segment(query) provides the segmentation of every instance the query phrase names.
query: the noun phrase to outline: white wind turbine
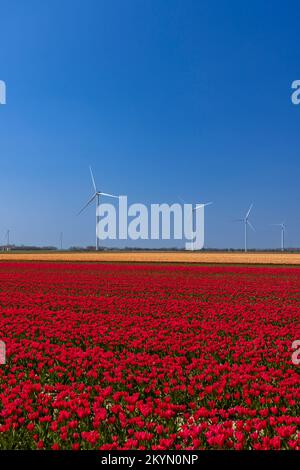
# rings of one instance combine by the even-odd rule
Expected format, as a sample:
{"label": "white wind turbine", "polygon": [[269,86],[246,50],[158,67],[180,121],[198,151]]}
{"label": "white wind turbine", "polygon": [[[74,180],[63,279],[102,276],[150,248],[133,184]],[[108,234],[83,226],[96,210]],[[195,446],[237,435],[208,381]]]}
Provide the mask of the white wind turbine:
{"label": "white wind turbine", "polygon": [[283,221],[282,223],[276,224],[271,224],[272,226],[276,226],[281,227],[281,251],[284,251],[285,247],[285,235],[286,225]]}
{"label": "white wind turbine", "polygon": [[[198,209],[203,208],[209,205],[213,204],[213,202],[209,202],[207,203],[199,204],[195,206],[192,210],[192,220],[194,220],[193,214],[198,210]],[[192,241],[192,251],[194,251],[194,241]]]}
{"label": "white wind turbine", "polygon": [[[209,203],[198,204],[193,208],[192,209],[192,215],[191,213],[192,221],[192,225],[191,229],[193,233],[193,231],[194,213],[199,209],[207,206],[213,204],[213,202],[207,202]],[[180,196],[179,199],[182,203],[183,204],[185,204],[185,202]],[[194,241],[192,241],[192,252],[194,249]],[[191,238],[192,240],[192,237]]]}
{"label": "white wind turbine", "polygon": [[93,186],[94,192],[92,196],[79,212],[78,215],[82,213],[95,199],[96,203],[96,239],[95,248],[97,252],[99,248],[99,242],[97,234],[98,213],[98,209],[100,204],[100,196],[105,196],[119,199],[119,196],[117,196],[99,191],[97,189],[96,185],[91,166],[89,167]]}
{"label": "white wind turbine", "polygon": [[253,207],[253,203],[252,203],[249,208],[244,218],[235,220],[238,222],[243,222],[244,224],[244,251],[247,252],[247,233],[248,225],[255,233],[255,230],[253,226],[249,220],[249,216],[251,211]]}

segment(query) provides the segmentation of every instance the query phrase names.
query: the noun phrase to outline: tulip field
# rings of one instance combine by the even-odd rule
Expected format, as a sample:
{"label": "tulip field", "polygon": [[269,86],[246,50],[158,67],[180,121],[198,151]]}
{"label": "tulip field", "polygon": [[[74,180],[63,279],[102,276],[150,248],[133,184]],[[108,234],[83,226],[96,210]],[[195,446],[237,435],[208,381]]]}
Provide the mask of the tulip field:
{"label": "tulip field", "polygon": [[298,267],[212,266],[152,264],[33,262],[2,261],[0,265],[0,340],[6,344],[6,363],[0,366],[0,449],[33,449],[74,450],[97,449],[109,450],[145,449],[164,450],[177,449],[228,449],[237,450],[300,449],[300,366],[292,363],[292,342],[300,338],[300,271]]}

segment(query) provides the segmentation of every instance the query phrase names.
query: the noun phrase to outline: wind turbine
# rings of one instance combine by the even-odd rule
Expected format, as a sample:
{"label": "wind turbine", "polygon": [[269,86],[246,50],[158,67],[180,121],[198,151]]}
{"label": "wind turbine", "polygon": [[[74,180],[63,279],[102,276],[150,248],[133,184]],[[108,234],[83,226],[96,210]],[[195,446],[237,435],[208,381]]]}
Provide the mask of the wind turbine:
{"label": "wind turbine", "polygon": [[10,249],[10,231],[9,228],[6,232],[6,233],[5,237],[7,242],[6,251],[9,251]]}
{"label": "wind turbine", "polygon": [[244,251],[247,252],[247,231],[248,225],[255,233],[255,230],[253,226],[249,220],[249,216],[251,211],[253,207],[253,203],[252,203],[249,208],[244,218],[241,219],[237,219],[236,221],[245,223],[244,224]]}
{"label": "wind turbine", "polygon": [[[213,204],[213,202],[209,202],[207,203],[199,204],[195,206],[192,210],[192,220],[194,220],[193,214],[198,210],[198,209],[203,208],[209,205]],[[192,251],[194,251],[194,239],[192,242]]]}
{"label": "wind turbine", "polygon": [[271,224],[272,226],[276,226],[281,227],[281,251],[284,251],[285,247],[285,236],[286,224],[283,222],[279,224]]}
{"label": "wind turbine", "polygon": [[89,168],[94,192],[92,196],[79,212],[78,215],[80,215],[95,199],[96,203],[96,239],[95,248],[97,252],[99,248],[99,242],[97,234],[98,213],[98,209],[100,204],[100,196],[105,196],[119,199],[119,196],[117,196],[100,191],[97,189],[94,177],[91,166]]}

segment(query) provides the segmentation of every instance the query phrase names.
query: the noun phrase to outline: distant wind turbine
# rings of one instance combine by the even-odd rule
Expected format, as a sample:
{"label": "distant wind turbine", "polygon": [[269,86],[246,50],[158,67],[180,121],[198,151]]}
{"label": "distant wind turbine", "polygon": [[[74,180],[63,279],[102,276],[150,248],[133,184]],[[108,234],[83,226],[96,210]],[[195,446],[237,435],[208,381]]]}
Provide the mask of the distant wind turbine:
{"label": "distant wind turbine", "polygon": [[272,226],[276,226],[281,227],[281,251],[284,251],[285,247],[285,235],[286,225],[283,221],[282,223],[276,224],[271,224]]}
{"label": "distant wind turbine", "polygon": [[253,207],[253,203],[252,203],[249,208],[244,218],[235,220],[238,222],[243,222],[244,224],[244,251],[247,252],[247,233],[248,225],[255,233],[255,230],[253,226],[249,220],[249,216],[251,211]]}
{"label": "distant wind turbine", "polygon": [[[193,208],[192,209],[192,231],[193,231],[194,213],[199,209],[207,206],[213,204],[213,202],[207,202],[209,203],[198,204]],[[179,199],[183,205],[185,202],[180,196]],[[192,252],[194,249],[194,241],[192,241]]]}
{"label": "distant wind turbine", "polygon": [[100,196],[105,196],[119,199],[119,196],[117,196],[99,191],[97,189],[94,177],[91,166],[89,168],[94,192],[92,196],[79,212],[78,215],[82,213],[95,199],[96,203],[96,239],[95,248],[97,252],[99,248],[99,242],[97,234],[98,213],[98,208],[100,204]]}
{"label": "distant wind turbine", "polygon": [[[192,210],[194,214],[198,209],[203,208],[209,205],[213,204],[213,202],[209,202],[207,203],[200,204],[196,205]],[[194,251],[194,241],[192,241],[192,251]]]}
{"label": "distant wind turbine", "polygon": [[10,247],[10,231],[9,229],[5,232],[4,239],[6,242],[6,243],[3,247],[4,252],[5,251],[9,251]]}

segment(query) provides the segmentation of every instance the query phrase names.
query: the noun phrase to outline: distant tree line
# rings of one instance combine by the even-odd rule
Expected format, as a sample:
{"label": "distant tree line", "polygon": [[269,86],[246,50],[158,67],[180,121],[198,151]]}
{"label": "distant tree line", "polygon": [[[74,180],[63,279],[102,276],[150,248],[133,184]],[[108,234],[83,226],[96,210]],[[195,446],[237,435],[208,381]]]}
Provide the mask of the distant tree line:
{"label": "distant tree line", "polygon": [[[165,248],[163,247],[159,248],[126,247],[122,248],[112,247],[108,248],[104,247],[100,247],[98,251],[131,252],[171,252],[186,251],[182,248],[177,247]],[[27,252],[30,251],[60,251],[60,249],[54,246],[46,246],[24,245],[0,245],[0,251],[14,251],[12,252],[21,251]],[[72,246],[62,251],[75,252],[90,252],[95,251],[95,246],[88,246],[84,247],[80,246]],[[202,248],[201,252],[242,252],[245,250],[241,248],[239,249],[230,248],[228,249],[217,248]],[[271,253],[280,251],[280,249],[271,249],[267,248],[263,249],[251,249],[250,247],[249,252],[267,252]],[[300,252],[300,248],[288,247],[283,251],[292,253],[296,253]]]}

